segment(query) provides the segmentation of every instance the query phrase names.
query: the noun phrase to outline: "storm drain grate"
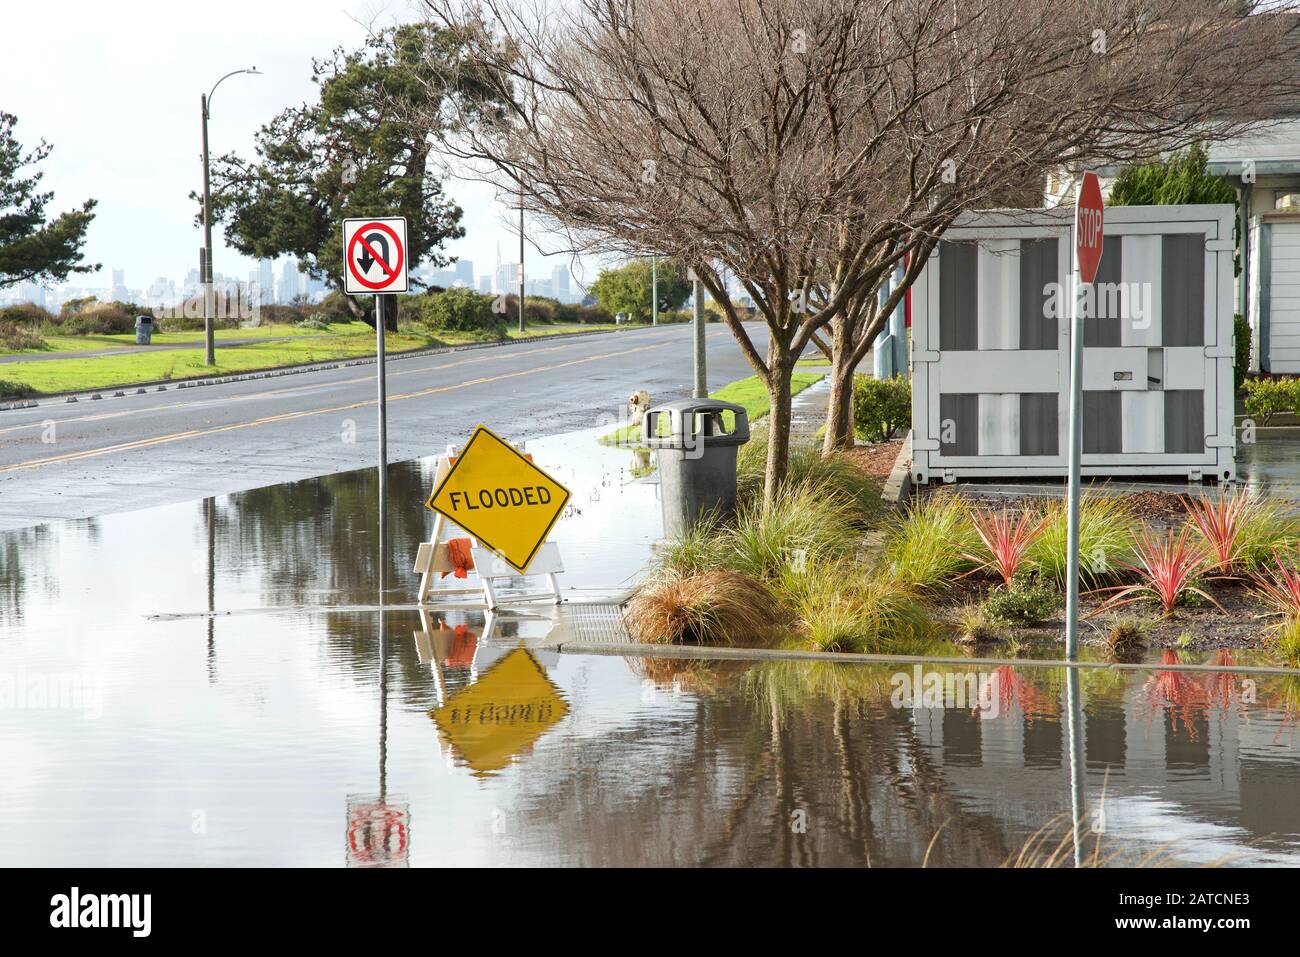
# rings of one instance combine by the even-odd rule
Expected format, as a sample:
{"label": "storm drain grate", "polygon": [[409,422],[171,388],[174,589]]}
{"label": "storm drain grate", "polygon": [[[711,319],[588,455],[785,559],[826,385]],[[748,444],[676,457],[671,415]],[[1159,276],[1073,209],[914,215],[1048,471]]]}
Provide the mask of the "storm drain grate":
{"label": "storm drain grate", "polygon": [[624,623],[621,606],[613,604],[569,604],[558,609],[559,622],[566,627],[567,640],[578,643],[621,643],[631,641],[631,637]]}

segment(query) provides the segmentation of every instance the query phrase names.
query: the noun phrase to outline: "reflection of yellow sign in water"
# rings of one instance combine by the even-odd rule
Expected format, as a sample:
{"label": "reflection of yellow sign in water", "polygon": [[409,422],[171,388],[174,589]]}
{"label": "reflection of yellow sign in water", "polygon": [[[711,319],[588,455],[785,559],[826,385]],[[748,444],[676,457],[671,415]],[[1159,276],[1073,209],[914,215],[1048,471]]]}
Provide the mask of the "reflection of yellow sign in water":
{"label": "reflection of yellow sign in water", "polygon": [[427,507],[440,513],[498,554],[517,571],[524,572],[567,504],[569,492],[517,450],[480,424],[428,501]]}
{"label": "reflection of yellow sign in water", "polygon": [[442,706],[428,713],[461,758],[477,773],[490,773],[504,768],[515,755],[526,749],[568,713],[568,706],[535,658],[522,647],[511,652],[480,677],[477,682],[454,695]]}

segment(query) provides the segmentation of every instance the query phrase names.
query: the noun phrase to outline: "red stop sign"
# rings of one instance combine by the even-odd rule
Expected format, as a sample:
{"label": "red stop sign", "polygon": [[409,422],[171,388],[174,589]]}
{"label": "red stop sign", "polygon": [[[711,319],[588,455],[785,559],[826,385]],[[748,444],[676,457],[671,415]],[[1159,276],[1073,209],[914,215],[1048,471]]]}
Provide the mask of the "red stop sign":
{"label": "red stop sign", "polygon": [[1094,280],[1102,257],[1104,225],[1104,206],[1099,182],[1095,173],[1085,172],[1078,194],[1075,212],[1075,239],[1076,255],[1082,282],[1091,284]]}

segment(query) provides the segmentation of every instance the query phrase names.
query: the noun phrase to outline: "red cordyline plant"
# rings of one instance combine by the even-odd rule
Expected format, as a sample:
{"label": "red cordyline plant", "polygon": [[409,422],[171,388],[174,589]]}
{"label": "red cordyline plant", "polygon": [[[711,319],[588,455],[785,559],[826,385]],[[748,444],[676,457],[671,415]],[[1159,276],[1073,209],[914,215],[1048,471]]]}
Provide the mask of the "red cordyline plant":
{"label": "red cordyline plant", "polygon": [[1259,502],[1239,491],[1213,499],[1203,493],[1197,498],[1189,501],[1188,510],[1190,521],[1214,559],[1214,569],[1226,570],[1236,563],[1239,557],[1241,532],[1248,522],[1259,511]]}
{"label": "red cordyline plant", "polygon": [[1134,534],[1134,551],[1138,563],[1125,566],[1128,570],[1136,573],[1143,579],[1139,583],[1097,590],[1117,592],[1097,612],[1105,611],[1149,597],[1158,600],[1166,616],[1171,614],[1179,599],[1186,594],[1196,594],[1222,609],[1221,605],[1194,583],[1199,574],[1207,568],[1210,559],[1205,550],[1190,540],[1191,527],[1183,526],[1176,534],[1170,529],[1164,539],[1145,531]]}
{"label": "red cordyline plant", "polygon": [[1050,523],[1049,517],[1038,518],[1027,509],[1017,515],[1013,515],[1004,510],[996,513],[991,511],[973,511],[972,522],[980,538],[988,552],[988,556],[968,555],[968,559],[978,562],[982,568],[991,568],[1001,576],[1005,585],[1009,587],[1031,545],[1046,529]]}
{"label": "red cordyline plant", "polygon": [[1287,566],[1282,560],[1281,556],[1275,554],[1275,568],[1268,574],[1255,575],[1254,581],[1262,596],[1268,603],[1290,618],[1300,618],[1300,570]]}

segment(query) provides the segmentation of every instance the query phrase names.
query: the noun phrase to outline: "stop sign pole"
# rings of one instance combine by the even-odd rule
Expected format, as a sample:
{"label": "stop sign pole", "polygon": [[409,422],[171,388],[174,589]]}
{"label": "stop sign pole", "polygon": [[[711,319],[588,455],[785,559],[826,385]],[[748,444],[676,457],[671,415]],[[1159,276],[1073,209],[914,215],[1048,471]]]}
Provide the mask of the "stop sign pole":
{"label": "stop sign pole", "polygon": [[1104,206],[1096,173],[1085,172],[1077,192],[1073,230],[1074,236],[1071,279],[1069,441],[1068,466],[1068,537],[1066,627],[1066,660],[1076,660],[1078,651],[1079,575],[1080,564],[1079,527],[1082,441],[1083,371],[1083,333],[1084,311],[1081,304],[1086,285],[1094,281],[1101,259],[1104,228]]}

